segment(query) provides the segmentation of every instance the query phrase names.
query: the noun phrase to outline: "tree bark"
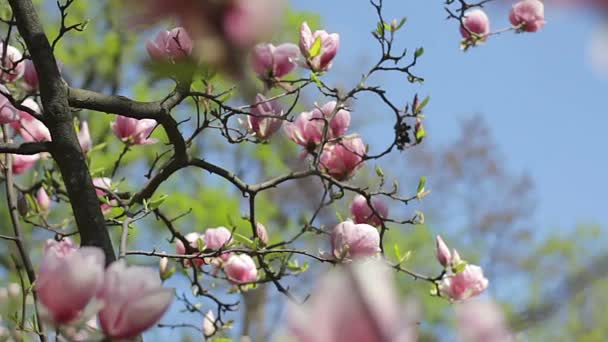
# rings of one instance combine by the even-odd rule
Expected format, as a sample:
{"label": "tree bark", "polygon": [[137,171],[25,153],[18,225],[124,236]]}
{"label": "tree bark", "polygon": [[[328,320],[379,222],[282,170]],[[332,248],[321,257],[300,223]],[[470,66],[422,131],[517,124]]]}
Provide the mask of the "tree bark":
{"label": "tree bark", "polygon": [[78,142],[68,101],[68,87],[60,75],[53,52],[31,0],[9,0],[21,36],[26,44],[39,77],[40,93],[44,114],[44,122],[49,129],[52,139],[50,146],[50,151],[60,170],[69,196],[74,216],[80,235],[82,245],[96,246],[102,248],[106,257],[106,264],[114,261],[116,257],[95,190],[84,155]]}

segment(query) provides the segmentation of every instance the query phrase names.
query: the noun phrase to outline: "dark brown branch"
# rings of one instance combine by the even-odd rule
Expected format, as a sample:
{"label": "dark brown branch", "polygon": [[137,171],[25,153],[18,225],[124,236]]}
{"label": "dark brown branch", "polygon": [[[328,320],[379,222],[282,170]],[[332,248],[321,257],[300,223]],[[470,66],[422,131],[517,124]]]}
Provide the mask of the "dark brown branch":
{"label": "dark brown branch", "polygon": [[40,93],[43,107],[45,111],[45,122],[52,136],[51,153],[59,168],[63,177],[83,245],[97,246],[103,249],[108,263],[115,260],[115,254],[109,234],[106,228],[104,219],[85,159],[78,142],[68,102],[68,88],[61,76],[50,44],[41,24],[37,13],[31,0],[8,0],[13,11],[19,31],[28,49],[40,80]]}

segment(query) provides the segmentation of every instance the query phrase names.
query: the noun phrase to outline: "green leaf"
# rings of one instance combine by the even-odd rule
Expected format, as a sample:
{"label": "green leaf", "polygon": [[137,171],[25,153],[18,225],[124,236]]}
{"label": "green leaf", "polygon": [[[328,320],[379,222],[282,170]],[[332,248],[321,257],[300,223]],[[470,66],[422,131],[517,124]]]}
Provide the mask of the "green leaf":
{"label": "green leaf", "polygon": [[384,24],[383,26],[382,22],[378,22],[377,25],[376,32],[378,36],[383,36],[384,32]]}
{"label": "green leaf", "polygon": [[396,259],[399,260],[402,258],[401,252],[398,244],[395,243],[393,247]]}
{"label": "green leaf", "polygon": [[162,194],[162,195],[155,199],[150,200],[150,201],[148,204],[149,209],[153,210],[158,208],[169,196],[165,194]]}
{"label": "green leaf", "polygon": [[423,111],[421,110],[427,105],[430,100],[430,96],[426,96],[425,98],[420,104],[417,109],[417,112]]}
{"label": "green leaf", "polygon": [[377,165],[376,165],[375,169],[376,173],[378,176],[379,177],[384,177],[384,173],[381,167]]}
{"label": "green leaf", "polygon": [[416,132],[416,136],[415,136],[417,144],[418,143],[420,143],[426,135],[426,134],[425,130],[423,126],[420,126],[418,130]]}
{"label": "green leaf", "polygon": [[339,222],[343,222],[344,220],[342,216],[339,212],[336,212],[336,216],[339,221]]}
{"label": "green leaf", "polygon": [[424,53],[424,49],[423,47],[419,47],[415,52],[415,58],[417,58],[423,55]]}
{"label": "green leaf", "polygon": [[452,268],[453,272],[457,274],[458,273],[463,272],[467,265],[467,263],[466,261],[462,261],[456,265],[455,264]]}
{"label": "green leaf", "polygon": [[385,31],[393,32],[392,31],[391,26],[386,22],[383,22],[383,27]]}
{"label": "green leaf", "polygon": [[308,54],[309,58],[313,58],[319,55],[320,55],[322,47],[321,37],[317,37],[313,44],[308,51]]}
{"label": "green leaf", "polygon": [[205,248],[206,247],[204,242],[202,238],[198,238],[197,241],[197,246],[199,250],[199,251],[203,251]]}
{"label": "green leaf", "polygon": [[394,31],[397,31],[398,30],[406,23],[407,19],[406,17],[403,17],[399,23],[394,29]]}
{"label": "green leaf", "polygon": [[424,190],[427,178],[426,176],[422,176],[419,181],[419,183],[417,189],[417,194],[421,194]]}
{"label": "green leaf", "polygon": [[234,341],[230,338],[221,337],[219,338],[214,338],[213,337],[212,342],[230,342]]}
{"label": "green leaf", "polygon": [[245,236],[239,233],[235,232],[234,231],[233,236],[235,240],[244,244],[250,247],[254,246],[254,242],[252,240]]}
{"label": "green leaf", "polygon": [[312,72],[314,73],[311,73],[310,78],[316,83],[319,88],[323,87],[322,86],[322,84],[316,73]]}

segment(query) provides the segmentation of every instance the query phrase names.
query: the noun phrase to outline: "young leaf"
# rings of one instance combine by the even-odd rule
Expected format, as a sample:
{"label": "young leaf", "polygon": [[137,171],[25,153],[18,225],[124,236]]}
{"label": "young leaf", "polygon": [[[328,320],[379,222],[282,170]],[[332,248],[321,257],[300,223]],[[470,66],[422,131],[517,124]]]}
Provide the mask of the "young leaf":
{"label": "young leaf", "polygon": [[313,58],[319,55],[320,55],[322,47],[321,37],[317,37],[313,44],[308,51],[309,58]]}

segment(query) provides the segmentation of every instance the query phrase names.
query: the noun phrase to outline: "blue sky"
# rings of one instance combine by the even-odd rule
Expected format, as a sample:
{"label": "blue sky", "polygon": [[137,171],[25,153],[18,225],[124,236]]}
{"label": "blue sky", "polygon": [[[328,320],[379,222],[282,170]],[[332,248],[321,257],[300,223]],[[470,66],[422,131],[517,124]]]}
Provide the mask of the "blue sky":
{"label": "blue sky", "polygon": [[[493,37],[484,45],[464,53],[458,47],[460,38],[456,21],[446,21],[442,1],[408,1],[386,0],[386,19],[408,17],[408,22],[399,39],[403,47],[425,47],[425,53],[416,72],[427,79],[423,86],[411,86],[401,78],[388,75],[376,80],[393,93],[408,99],[416,92],[431,95],[432,100],[426,111],[429,144],[447,143],[457,134],[459,119],[474,114],[483,115],[490,127],[496,141],[511,168],[517,171],[527,171],[534,179],[538,202],[536,223],[545,228],[570,228],[580,222],[608,223],[605,195],[608,191],[608,162],[605,149],[608,144],[608,135],[605,131],[608,126],[608,76],[597,75],[589,65],[588,48],[592,34],[600,25],[601,18],[590,13],[547,7],[545,29],[535,34],[518,34],[508,33]],[[376,57],[374,42],[369,34],[376,20],[368,1],[337,0],[327,1],[292,1],[296,8],[321,13],[324,29],[341,34],[340,52],[334,63],[334,72],[341,77],[337,83],[351,85],[358,79],[361,70],[359,62],[369,65]],[[508,26],[508,7],[494,5],[487,8],[494,30]],[[372,125],[362,131],[372,137],[377,133],[378,125]]]}

